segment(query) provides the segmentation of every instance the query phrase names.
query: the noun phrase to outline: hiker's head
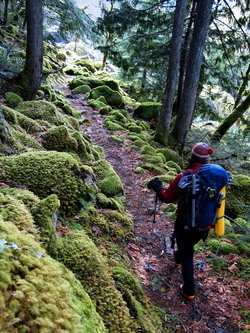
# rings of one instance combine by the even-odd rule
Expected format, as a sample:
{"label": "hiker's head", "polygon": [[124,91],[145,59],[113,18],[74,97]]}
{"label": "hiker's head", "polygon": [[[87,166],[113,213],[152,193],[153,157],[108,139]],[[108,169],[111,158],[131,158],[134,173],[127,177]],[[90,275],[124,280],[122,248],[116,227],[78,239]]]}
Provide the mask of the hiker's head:
{"label": "hiker's head", "polygon": [[203,142],[198,142],[200,143],[196,143],[192,149],[191,154],[191,159],[189,159],[193,162],[201,163],[204,164],[208,162],[209,157],[213,154],[214,154],[214,150],[205,143]]}

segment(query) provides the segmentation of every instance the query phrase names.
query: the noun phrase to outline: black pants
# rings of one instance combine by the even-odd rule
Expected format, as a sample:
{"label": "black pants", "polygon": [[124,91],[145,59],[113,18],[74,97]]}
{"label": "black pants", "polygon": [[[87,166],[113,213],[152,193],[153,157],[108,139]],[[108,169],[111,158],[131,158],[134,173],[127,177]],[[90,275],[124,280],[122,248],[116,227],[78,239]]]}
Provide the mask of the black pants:
{"label": "black pants", "polygon": [[206,239],[207,231],[195,231],[197,232],[189,231],[177,231],[175,234],[177,246],[178,250],[174,254],[176,263],[180,263],[182,267],[182,275],[184,284],[183,287],[183,292],[187,295],[191,296],[195,294],[194,273],[193,263],[194,245],[202,239]]}

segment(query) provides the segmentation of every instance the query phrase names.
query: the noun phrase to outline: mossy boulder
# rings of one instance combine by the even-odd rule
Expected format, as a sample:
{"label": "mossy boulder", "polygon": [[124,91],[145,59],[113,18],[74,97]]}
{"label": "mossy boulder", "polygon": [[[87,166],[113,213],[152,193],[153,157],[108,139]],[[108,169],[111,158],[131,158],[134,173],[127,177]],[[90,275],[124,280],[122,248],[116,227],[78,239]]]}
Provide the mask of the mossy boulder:
{"label": "mossy boulder", "polygon": [[72,90],[72,93],[75,94],[85,94],[91,91],[91,89],[88,85],[84,84],[86,85],[81,85]]}
{"label": "mossy boulder", "polygon": [[233,179],[232,182],[233,186],[228,186],[227,191],[226,208],[226,214],[234,218],[237,217],[249,218],[250,214],[249,196],[250,190],[250,177],[249,177],[245,175],[233,175]]}
{"label": "mossy boulder", "polygon": [[119,92],[120,91],[120,87],[118,82],[114,80],[110,79],[103,79],[104,85],[105,85],[111,88],[111,89]]}
{"label": "mossy boulder", "polygon": [[95,173],[97,176],[97,184],[105,195],[108,197],[112,197],[118,195],[123,194],[124,190],[120,179],[112,167],[110,163],[103,159],[98,161],[93,164],[93,169]]}
{"label": "mossy boulder", "polygon": [[170,149],[166,148],[160,148],[156,150],[157,155],[159,153],[163,154],[167,162],[168,161],[172,161],[176,163],[182,168],[183,166],[183,161],[181,157],[174,151]]}
{"label": "mossy boulder", "polygon": [[45,120],[52,124],[58,124],[58,122],[62,123],[62,117],[58,111],[55,105],[49,102],[42,100],[44,101],[29,101],[23,102],[19,104],[16,110],[20,112],[30,118],[33,119]]}
{"label": "mossy boulder", "polygon": [[78,58],[75,62],[76,65],[79,66],[87,68],[88,70],[89,71],[93,73],[96,72],[96,69],[93,61],[91,60],[86,56]]}
{"label": "mossy boulder", "polygon": [[88,104],[96,110],[100,110],[104,107],[108,107],[106,106],[108,105],[99,99],[95,100],[96,99],[90,99],[89,101],[88,99]]}
{"label": "mossy boulder", "polygon": [[5,95],[5,98],[8,105],[13,108],[17,107],[19,103],[23,102],[23,100],[20,96],[15,93],[11,92],[7,92]]}
{"label": "mossy boulder", "polygon": [[145,146],[142,146],[140,151],[142,155],[149,155],[154,156],[156,155],[156,151],[155,150],[152,146],[148,145],[143,145]]}
{"label": "mossy boulder", "polygon": [[79,197],[85,197],[89,198],[88,191],[90,191],[89,186],[87,186],[82,178],[86,176],[86,172],[84,172],[84,166],[79,163],[74,157],[67,153],[61,153],[53,151],[41,151],[37,152],[24,153],[17,156],[4,157],[0,158],[0,169],[5,170],[5,174],[0,175],[1,180],[11,179],[16,184],[27,186],[29,190],[36,194],[40,198],[44,198],[52,194],[57,194],[61,204],[60,210],[61,214],[69,216],[72,215],[77,207],[77,202]]}
{"label": "mossy boulder", "polygon": [[113,131],[117,131],[125,129],[120,125],[112,121],[108,120],[107,121],[106,119],[105,124],[108,130]]}
{"label": "mossy boulder", "polygon": [[144,102],[146,103],[142,103],[135,108],[134,110],[134,114],[142,119],[147,120],[155,120],[155,122],[158,118],[159,113],[161,109],[162,105],[161,103],[153,102]]}
{"label": "mossy boulder", "polygon": [[100,86],[93,89],[90,94],[90,97],[94,99],[98,99],[100,96],[104,96],[107,102],[110,106],[113,106],[119,108],[123,107],[124,103],[124,101],[122,95],[118,92],[112,89],[105,85],[101,86]]}
{"label": "mossy boulder", "polygon": [[142,129],[141,127],[136,125],[137,124],[132,124],[128,126],[128,128],[129,132],[136,133],[140,134],[142,130]]}
{"label": "mossy boulder", "polygon": [[72,273],[61,264],[49,257],[39,243],[30,235],[26,234],[21,231],[12,223],[0,218],[1,237],[2,245],[1,250],[0,271],[1,277],[0,281],[1,299],[1,330],[8,332],[31,332],[35,333],[42,332],[65,331],[73,333],[80,333],[84,332],[93,333],[108,333],[101,318],[97,312],[94,304],[79,282]]}
{"label": "mossy boulder", "polygon": [[125,301],[123,300],[122,295],[116,287],[108,265],[105,258],[84,231],[81,231],[76,234],[69,235],[67,240],[62,239],[62,246],[58,250],[58,259],[62,262],[72,271],[81,282],[87,292],[95,301],[98,313],[100,314],[104,321],[109,333],[133,333],[138,332],[136,321],[131,315]]}
{"label": "mossy boulder", "polygon": [[99,109],[100,114],[105,115],[111,114],[109,113],[112,111],[112,107],[108,106],[104,106]]}
{"label": "mossy boulder", "polygon": [[66,151],[76,151],[78,147],[78,143],[77,142],[71,135],[68,130],[66,126],[61,125],[61,126],[54,127],[45,132],[42,136],[44,141],[43,140],[43,145],[47,150]]}

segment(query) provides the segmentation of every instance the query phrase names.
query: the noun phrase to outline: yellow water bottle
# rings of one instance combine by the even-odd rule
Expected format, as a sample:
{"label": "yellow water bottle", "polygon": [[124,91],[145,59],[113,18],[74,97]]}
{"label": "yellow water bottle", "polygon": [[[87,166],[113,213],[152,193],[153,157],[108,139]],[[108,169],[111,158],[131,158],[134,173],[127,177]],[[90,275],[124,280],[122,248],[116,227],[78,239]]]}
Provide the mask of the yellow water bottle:
{"label": "yellow water bottle", "polygon": [[220,191],[221,195],[222,193],[220,204],[220,206],[217,213],[215,226],[214,231],[214,233],[218,236],[223,236],[225,232],[225,223],[224,218],[225,208],[226,190],[226,186],[224,186]]}

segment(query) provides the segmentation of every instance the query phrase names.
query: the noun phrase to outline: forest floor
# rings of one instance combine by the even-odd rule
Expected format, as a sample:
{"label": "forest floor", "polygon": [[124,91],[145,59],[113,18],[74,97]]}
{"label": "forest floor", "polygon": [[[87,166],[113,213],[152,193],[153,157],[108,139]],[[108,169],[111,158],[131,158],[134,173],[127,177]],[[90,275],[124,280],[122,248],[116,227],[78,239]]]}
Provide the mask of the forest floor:
{"label": "forest floor", "polygon": [[[133,171],[141,162],[141,156],[139,152],[131,148],[132,142],[127,138],[127,134],[123,131],[116,131],[115,135],[121,137],[127,144],[116,142],[110,138],[114,134],[105,128],[103,117],[89,106],[83,95],[72,96],[70,89],[60,86],[55,88],[63,90],[74,109],[82,111],[82,117],[90,119],[93,124],[83,127],[82,131],[90,137],[93,143],[104,148],[106,159],[110,162],[122,181],[124,187],[127,206],[127,210],[131,215],[134,222],[135,237],[139,241],[128,244],[125,249],[130,256],[134,264],[135,272],[140,279],[144,290],[153,304],[164,309],[174,320],[173,332],[204,333],[214,332],[219,333],[236,333],[250,328],[241,326],[238,310],[249,308],[248,298],[244,292],[247,287],[245,280],[227,277],[227,271],[222,275],[213,273],[210,265],[206,262],[206,268],[200,268],[204,258],[202,252],[195,255],[195,261],[196,297],[194,301],[186,301],[179,292],[179,286],[182,282],[181,269],[174,266],[173,255],[165,252],[165,237],[171,236],[173,231],[173,223],[164,212],[164,204],[159,205],[156,214],[156,223],[153,222],[155,203],[155,195],[149,191],[143,183],[144,179],[149,179],[156,175],[148,171],[143,174],[138,174]],[[233,254],[227,256],[231,263],[231,271],[235,270],[234,263],[237,255]],[[211,255],[207,250],[206,259]]]}

